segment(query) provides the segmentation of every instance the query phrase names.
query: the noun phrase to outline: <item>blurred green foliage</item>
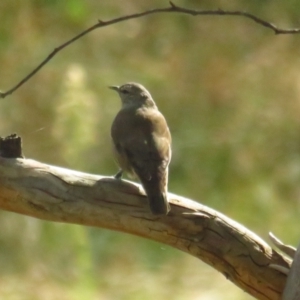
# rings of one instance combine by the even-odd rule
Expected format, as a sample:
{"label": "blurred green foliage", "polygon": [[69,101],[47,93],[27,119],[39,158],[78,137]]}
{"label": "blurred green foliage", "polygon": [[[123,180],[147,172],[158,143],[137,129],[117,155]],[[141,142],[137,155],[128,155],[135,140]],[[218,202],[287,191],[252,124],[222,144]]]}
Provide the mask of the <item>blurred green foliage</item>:
{"label": "blurred green foliage", "polygon": [[[11,96],[1,101],[0,118],[1,137],[15,132],[23,137],[25,156],[44,162],[92,173],[112,175],[117,169],[110,152],[109,126],[120,105],[118,97],[107,89],[108,85],[137,81],[148,88],[167,119],[173,136],[173,157],[171,165],[169,190],[208,205],[239,221],[265,238],[270,230],[291,244],[299,244],[299,230],[296,225],[299,218],[300,184],[300,110],[299,57],[300,35],[287,35],[275,36],[272,32],[242,17],[195,17],[177,14],[158,14],[105,27],[91,33],[65,49],[56,56],[35,76]],[[163,245],[124,234],[73,225],[55,224],[5,212],[0,212],[0,299],[59,299],[63,300],[100,299],[165,299],[251,299],[219,274],[194,258]],[[168,2],[154,1],[101,1],[53,0],[11,1],[0,1],[0,36],[1,90],[7,90],[20,80],[56,47],[96,22],[157,7],[167,6]],[[299,27],[298,7],[300,2],[294,1],[197,1],[178,0],[175,4],[198,9],[237,9],[249,11],[282,27]]]}

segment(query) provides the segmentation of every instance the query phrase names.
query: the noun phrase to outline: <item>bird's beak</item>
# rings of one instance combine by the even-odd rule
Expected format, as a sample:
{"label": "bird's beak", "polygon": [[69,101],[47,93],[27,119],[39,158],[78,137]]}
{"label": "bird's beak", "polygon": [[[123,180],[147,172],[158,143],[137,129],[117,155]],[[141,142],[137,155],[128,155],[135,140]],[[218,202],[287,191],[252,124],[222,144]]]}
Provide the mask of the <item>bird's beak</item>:
{"label": "bird's beak", "polygon": [[119,90],[119,86],[109,86],[109,88],[118,92]]}

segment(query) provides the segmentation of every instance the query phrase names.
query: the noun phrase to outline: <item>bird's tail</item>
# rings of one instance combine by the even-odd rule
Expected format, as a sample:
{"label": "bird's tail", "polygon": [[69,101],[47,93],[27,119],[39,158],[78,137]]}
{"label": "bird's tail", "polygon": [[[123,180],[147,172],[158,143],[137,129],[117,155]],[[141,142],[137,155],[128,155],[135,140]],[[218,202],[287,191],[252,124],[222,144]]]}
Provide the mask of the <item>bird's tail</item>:
{"label": "bird's tail", "polygon": [[148,195],[149,204],[152,214],[157,215],[167,215],[170,210],[170,205],[169,205],[166,193],[161,193],[157,195]]}
{"label": "bird's tail", "polygon": [[158,172],[153,176],[148,180],[141,176],[139,176],[147,196],[151,212],[155,215],[167,215],[171,208],[168,202],[167,190],[168,176],[168,171],[167,169],[164,173],[160,173]]}

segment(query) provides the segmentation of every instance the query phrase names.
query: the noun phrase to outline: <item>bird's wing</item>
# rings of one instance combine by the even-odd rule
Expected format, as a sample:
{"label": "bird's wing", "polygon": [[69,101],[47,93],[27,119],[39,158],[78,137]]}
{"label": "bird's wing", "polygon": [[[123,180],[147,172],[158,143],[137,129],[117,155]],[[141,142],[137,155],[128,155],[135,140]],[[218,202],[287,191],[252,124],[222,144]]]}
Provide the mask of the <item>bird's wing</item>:
{"label": "bird's wing", "polygon": [[[144,139],[144,143],[137,139],[132,139],[129,144],[124,145],[124,149],[129,161],[135,172],[141,180],[150,180],[154,177],[161,177],[165,171],[169,164],[171,155],[170,150],[170,145],[167,139],[161,137],[157,137],[149,141],[149,140]],[[161,175],[158,174],[161,173]]]}

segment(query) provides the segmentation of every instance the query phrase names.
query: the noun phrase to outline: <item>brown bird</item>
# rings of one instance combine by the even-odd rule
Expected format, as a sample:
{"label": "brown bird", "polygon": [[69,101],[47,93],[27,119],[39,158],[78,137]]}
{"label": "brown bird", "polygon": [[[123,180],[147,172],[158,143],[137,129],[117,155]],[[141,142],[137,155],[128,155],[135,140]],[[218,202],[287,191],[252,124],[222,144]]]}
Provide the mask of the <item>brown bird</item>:
{"label": "brown bird", "polygon": [[141,182],[147,195],[151,211],[154,215],[164,214],[168,214],[170,208],[167,197],[168,173],[168,167],[171,157],[171,135],[166,121],[164,117],[159,111],[149,92],[141,85],[137,83],[127,83],[121,86],[111,86],[110,88],[118,92],[122,102],[122,106],[114,120],[111,129],[111,134],[116,158],[121,170],[116,174],[115,178],[121,178],[124,169],[131,177],[137,176]]}

